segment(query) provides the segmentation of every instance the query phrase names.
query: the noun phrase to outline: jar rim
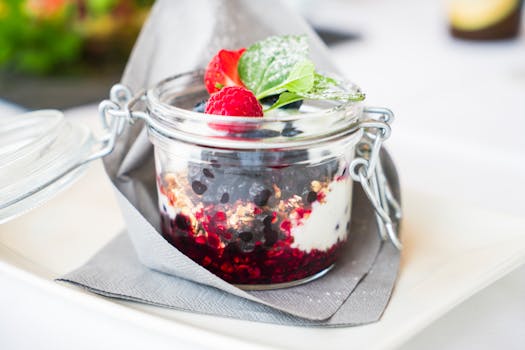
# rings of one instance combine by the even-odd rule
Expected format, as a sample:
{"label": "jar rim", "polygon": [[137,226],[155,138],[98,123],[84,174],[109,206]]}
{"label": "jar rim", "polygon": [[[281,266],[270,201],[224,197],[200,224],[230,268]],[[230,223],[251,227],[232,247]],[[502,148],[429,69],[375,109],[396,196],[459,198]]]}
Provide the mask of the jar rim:
{"label": "jar rim", "polygon": [[[163,136],[168,138],[209,147],[239,149],[262,149],[304,147],[309,145],[347,138],[358,131],[357,125],[362,114],[363,106],[360,101],[341,102],[330,108],[321,108],[327,104],[333,104],[333,101],[309,101],[311,111],[296,113],[278,112],[277,116],[269,115],[262,117],[251,117],[221,116],[202,113],[175,105],[174,100],[181,99],[186,103],[197,95],[201,96],[205,92],[203,76],[203,69],[177,74],[162,80],[146,91],[146,102],[150,118],[155,122],[149,124],[150,138],[153,142]],[[250,132],[229,132],[223,127],[240,126],[244,130],[265,131],[270,132],[269,136],[260,136],[260,132],[255,132],[255,136]],[[294,136],[284,135],[284,129],[287,125],[298,126],[301,133]],[[224,128],[213,127],[218,125]]]}
{"label": "jar rim", "polygon": [[[166,113],[172,113],[178,116],[182,116],[186,119],[191,120],[208,123],[211,118],[220,122],[245,122],[249,124],[255,124],[267,122],[292,122],[296,120],[319,117],[320,115],[327,114],[355,105],[360,105],[359,101],[338,101],[339,103],[333,107],[324,109],[314,112],[308,112],[296,114],[282,115],[283,116],[266,115],[263,117],[258,117],[249,116],[245,117],[233,116],[226,116],[203,113],[175,106],[171,104],[162,101],[160,95],[163,86],[175,80],[189,76],[198,77],[204,75],[204,69],[196,69],[198,70],[189,71],[170,76],[159,81],[151,88],[146,91],[146,95],[148,102]],[[349,89],[356,89],[355,85],[345,81]]]}

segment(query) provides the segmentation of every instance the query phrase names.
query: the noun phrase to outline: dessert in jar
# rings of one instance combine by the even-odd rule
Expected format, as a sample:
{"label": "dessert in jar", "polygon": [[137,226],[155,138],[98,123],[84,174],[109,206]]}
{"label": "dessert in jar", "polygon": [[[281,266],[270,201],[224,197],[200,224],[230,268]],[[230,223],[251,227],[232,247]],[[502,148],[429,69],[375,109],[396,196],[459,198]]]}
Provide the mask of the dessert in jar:
{"label": "dessert in jar", "polygon": [[165,80],[148,92],[148,108],[153,117],[177,131],[180,136],[173,138],[151,129],[149,135],[154,145],[158,195],[162,234],[166,240],[190,258],[226,281],[241,285],[259,286],[301,283],[324,274],[333,266],[347,240],[351,213],[352,181],[349,172],[355,145],[363,133],[353,127],[359,120],[363,95],[356,87],[320,73],[309,58],[306,36],[283,36],[269,38],[239,50],[221,50],[212,58],[205,71],[184,74]]}

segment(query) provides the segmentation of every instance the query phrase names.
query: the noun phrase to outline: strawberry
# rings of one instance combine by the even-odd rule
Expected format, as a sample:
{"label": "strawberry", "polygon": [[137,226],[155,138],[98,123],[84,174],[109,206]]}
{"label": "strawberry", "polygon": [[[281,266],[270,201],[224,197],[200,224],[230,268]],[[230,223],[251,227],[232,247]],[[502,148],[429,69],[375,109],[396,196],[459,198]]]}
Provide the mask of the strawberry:
{"label": "strawberry", "polygon": [[237,68],[239,59],[245,51],[245,47],[236,51],[220,50],[209,63],[206,69],[204,79],[207,91],[211,94],[218,91],[223,87],[230,86],[244,86],[241,80],[240,80]]}
{"label": "strawberry", "polygon": [[[230,86],[223,88],[219,91],[211,95],[205,107],[205,113],[226,116],[255,117],[263,117],[263,110],[261,105],[251,91],[243,87],[237,86]],[[244,124],[231,124],[209,123],[210,127],[216,130],[226,131],[234,133],[239,133],[255,129],[256,125]]]}

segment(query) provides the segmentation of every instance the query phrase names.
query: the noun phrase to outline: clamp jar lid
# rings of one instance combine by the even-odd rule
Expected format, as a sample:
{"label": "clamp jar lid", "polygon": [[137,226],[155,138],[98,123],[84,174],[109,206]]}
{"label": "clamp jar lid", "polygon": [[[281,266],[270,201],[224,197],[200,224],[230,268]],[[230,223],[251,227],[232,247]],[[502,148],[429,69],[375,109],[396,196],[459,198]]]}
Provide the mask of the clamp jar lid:
{"label": "clamp jar lid", "polygon": [[94,141],[88,128],[82,125],[67,120],[61,112],[54,110],[41,110],[20,115],[0,118],[0,223],[4,222],[28,211],[52,197],[61,190],[71,184],[83,172],[81,166],[91,153]]}

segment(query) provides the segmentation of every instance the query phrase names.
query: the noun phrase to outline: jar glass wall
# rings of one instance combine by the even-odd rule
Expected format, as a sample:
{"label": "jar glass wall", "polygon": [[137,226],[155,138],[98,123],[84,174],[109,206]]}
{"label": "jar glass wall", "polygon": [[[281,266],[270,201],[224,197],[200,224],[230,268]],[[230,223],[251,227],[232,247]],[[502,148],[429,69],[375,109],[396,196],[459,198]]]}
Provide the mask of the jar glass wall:
{"label": "jar glass wall", "polygon": [[306,101],[298,111],[278,111],[261,118],[220,117],[191,112],[191,108],[205,93],[198,74],[194,73],[163,82],[148,94],[148,108],[155,119],[181,133],[177,138],[166,136],[154,129],[149,129],[150,139],[155,147],[155,158],[162,234],[167,241],[196,262],[228,282],[246,285],[272,285],[304,280],[321,273],[333,265],[347,240],[351,211],[352,183],[348,167],[353,158],[354,148],[362,133],[352,126],[359,120],[361,108],[359,104],[331,105]]}

